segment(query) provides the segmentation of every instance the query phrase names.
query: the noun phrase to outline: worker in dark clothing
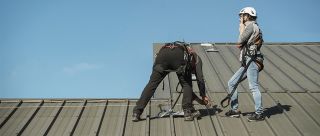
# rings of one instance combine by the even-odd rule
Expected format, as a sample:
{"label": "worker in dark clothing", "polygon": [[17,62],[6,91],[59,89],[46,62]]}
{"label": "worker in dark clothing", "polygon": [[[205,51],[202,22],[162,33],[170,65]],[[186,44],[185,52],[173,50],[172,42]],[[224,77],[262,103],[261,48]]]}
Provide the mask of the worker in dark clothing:
{"label": "worker in dark clothing", "polygon": [[191,74],[193,70],[195,72],[198,80],[199,89],[201,90],[200,95],[202,96],[202,100],[204,104],[208,104],[209,100],[205,93],[205,88],[202,71],[202,63],[198,56],[193,52],[192,52],[190,47],[185,44],[187,43],[181,42],[176,42],[172,43],[168,43],[163,46],[158,53],[153,66],[153,70],[148,83],[144,89],[142,93],[133,110],[133,121],[139,121],[142,113],[147,104],[153,95],[156,89],[160,83],[170,71],[175,71],[183,90],[182,108],[183,108],[185,120],[187,121],[191,121],[195,118],[200,117],[200,112],[195,110],[191,102],[197,98],[194,97],[197,97],[194,93],[192,89],[192,79]]}

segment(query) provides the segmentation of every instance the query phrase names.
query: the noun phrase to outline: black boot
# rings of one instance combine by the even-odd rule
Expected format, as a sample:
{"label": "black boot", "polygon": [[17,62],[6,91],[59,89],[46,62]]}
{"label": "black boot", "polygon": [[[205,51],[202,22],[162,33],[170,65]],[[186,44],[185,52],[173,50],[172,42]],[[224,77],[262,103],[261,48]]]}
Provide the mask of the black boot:
{"label": "black boot", "polygon": [[224,114],[228,117],[234,117],[239,118],[241,114],[242,113],[238,110],[234,111],[235,110],[230,110]]}
{"label": "black boot", "polygon": [[249,118],[248,116],[248,119],[249,122],[256,121],[263,121],[265,118],[263,114],[257,114],[256,113],[252,114]]}
{"label": "black boot", "polygon": [[192,121],[195,119],[193,118],[197,118],[200,117],[201,113],[197,110],[186,110],[185,108],[184,113],[184,117],[185,121]]}
{"label": "black boot", "polygon": [[140,119],[141,121],[140,114],[136,113],[133,113],[132,117],[132,121],[135,122],[139,121]]}

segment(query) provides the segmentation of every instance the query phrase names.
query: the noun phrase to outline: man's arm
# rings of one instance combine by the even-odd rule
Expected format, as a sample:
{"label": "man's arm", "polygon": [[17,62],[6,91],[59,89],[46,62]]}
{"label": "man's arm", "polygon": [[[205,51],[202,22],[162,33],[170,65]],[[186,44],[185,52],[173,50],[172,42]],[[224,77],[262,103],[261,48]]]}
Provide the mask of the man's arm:
{"label": "man's arm", "polygon": [[200,57],[196,55],[195,56],[196,61],[195,64],[195,74],[197,79],[197,83],[200,91],[200,96],[206,96],[205,88],[205,84],[202,70],[202,61]]}
{"label": "man's arm", "polygon": [[198,87],[200,91],[200,95],[202,98],[202,100],[206,106],[211,106],[210,100],[209,99],[206,95],[206,89],[205,85],[204,78],[202,70],[202,61],[200,57],[199,57],[194,51],[193,56],[195,60],[194,69],[195,67],[195,73],[197,80]]}
{"label": "man's arm", "polygon": [[238,39],[238,43],[239,47],[242,47],[244,43],[248,41],[253,32],[253,26],[252,24],[248,24],[250,25],[246,26],[242,33],[241,32]]}

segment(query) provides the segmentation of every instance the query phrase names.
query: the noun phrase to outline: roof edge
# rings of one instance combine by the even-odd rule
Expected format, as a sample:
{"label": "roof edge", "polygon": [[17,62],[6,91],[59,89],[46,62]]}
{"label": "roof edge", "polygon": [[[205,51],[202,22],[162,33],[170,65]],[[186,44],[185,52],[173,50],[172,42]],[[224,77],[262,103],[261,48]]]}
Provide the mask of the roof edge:
{"label": "roof edge", "polygon": [[[264,42],[264,45],[320,45],[320,41],[318,42]],[[202,42],[205,43],[209,43],[217,45],[225,45],[236,44],[238,43],[232,42]],[[156,42],[152,44],[155,44],[153,45],[158,44],[162,44],[167,42]],[[199,42],[192,42],[189,44],[202,44]]]}

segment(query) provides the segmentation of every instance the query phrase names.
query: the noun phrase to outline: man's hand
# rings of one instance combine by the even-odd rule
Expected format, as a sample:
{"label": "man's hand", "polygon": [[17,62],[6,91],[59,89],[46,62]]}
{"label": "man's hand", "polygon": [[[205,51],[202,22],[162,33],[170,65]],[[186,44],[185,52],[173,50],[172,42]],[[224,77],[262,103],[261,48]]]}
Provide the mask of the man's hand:
{"label": "man's hand", "polygon": [[243,17],[241,17],[240,20],[239,28],[240,36],[242,34],[245,28]]}
{"label": "man's hand", "polygon": [[208,97],[207,96],[203,96],[202,99],[202,100],[207,107],[209,106],[210,108],[211,104]]}

